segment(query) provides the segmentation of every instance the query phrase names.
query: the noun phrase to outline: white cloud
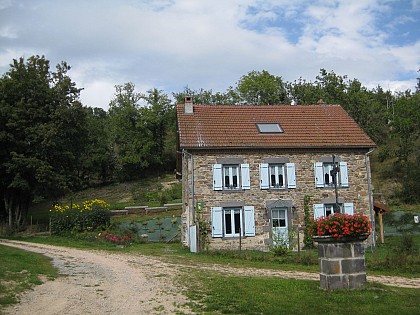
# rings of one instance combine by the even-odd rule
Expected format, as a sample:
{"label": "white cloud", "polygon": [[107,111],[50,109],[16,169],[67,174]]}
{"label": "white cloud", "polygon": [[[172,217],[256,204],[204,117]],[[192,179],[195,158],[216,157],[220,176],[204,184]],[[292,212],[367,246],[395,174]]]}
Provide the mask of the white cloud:
{"label": "white cloud", "polygon": [[[201,88],[223,91],[251,70],[266,70],[291,82],[301,76],[308,80],[314,80],[321,67],[366,82],[397,82],[401,79],[405,84],[408,77],[416,78],[412,71],[419,67],[419,41],[401,45],[387,43],[390,37],[380,18],[392,11],[391,2],[376,0],[294,1],[284,0],[262,1],[257,0],[207,1],[185,0],[137,1],[132,0],[118,1],[34,1],[22,0],[18,3],[6,1],[0,3],[0,70],[7,70],[4,66],[22,55],[45,54],[53,65],[65,59],[72,67],[70,75],[79,87],[83,87],[82,98],[86,105],[101,107],[107,106],[113,94],[115,85],[133,81],[138,90],[145,91],[153,87],[165,90],[168,94],[182,90],[187,85],[195,90]],[[415,18],[404,13],[405,21],[412,23]],[[394,23],[393,27],[398,29],[400,23]]]}

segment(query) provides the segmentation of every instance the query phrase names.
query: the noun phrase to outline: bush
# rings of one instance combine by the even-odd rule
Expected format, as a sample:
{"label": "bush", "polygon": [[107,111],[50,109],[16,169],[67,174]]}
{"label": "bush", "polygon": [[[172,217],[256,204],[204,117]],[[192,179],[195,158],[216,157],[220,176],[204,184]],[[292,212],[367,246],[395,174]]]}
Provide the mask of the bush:
{"label": "bush", "polygon": [[59,205],[55,205],[51,211],[51,233],[55,235],[64,235],[74,233],[80,233],[86,231],[93,231],[105,229],[110,223],[110,216],[109,205],[101,200],[96,199],[94,200],[88,200],[82,203],[82,205],[76,204],[69,206],[70,205],[63,206]]}
{"label": "bush", "polygon": [[290,228],[287,234],[279,233],[273,233],[273,244],[270,248],[270,250],[276,257],[279,256],[285,256],[291,253],[293,246],[294,248],[295,242],[295,238],[294,238],[296,233],[291,229]]}

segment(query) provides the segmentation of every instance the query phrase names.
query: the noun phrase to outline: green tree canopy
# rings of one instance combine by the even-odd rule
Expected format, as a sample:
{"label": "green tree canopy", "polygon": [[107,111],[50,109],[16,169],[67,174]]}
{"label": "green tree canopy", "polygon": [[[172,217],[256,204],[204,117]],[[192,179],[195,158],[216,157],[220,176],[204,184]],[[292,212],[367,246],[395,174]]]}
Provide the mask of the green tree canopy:
{"label": "green tree canopy", "polygon": [[65,62],[57,65],[55,73],[50,71],[49,61],[42,56],[33,56],[26,60],[22,58],[13,61],[11,68],[0,80],[0,145],[2,149],[0,156],[0,188],[4,206],[10,227],[18,228],[24,225],[28,208],[35,196],[57,195],[61,192],[76,189],[80,183],[78,173],[81,168],[81,156],[83,152],[86,136],[85,121],[85,112],[81,104],[78,100],[80,91],[67,75],[70,68]]}

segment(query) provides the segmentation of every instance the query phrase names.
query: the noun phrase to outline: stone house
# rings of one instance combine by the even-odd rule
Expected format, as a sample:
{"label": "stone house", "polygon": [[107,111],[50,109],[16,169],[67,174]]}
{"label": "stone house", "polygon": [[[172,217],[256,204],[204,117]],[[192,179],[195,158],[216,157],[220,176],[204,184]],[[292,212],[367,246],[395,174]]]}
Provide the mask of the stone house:
{"label": "stone house", "polygon": [[[374,220],[371,195],[369,155],[375,144],[340,105],[278,105],[272,106],[234,105],[195,105],[188,96],[185,103],[177,105],[178,159],[177,170],[181,173],[183,189],[182,242],[194,252],[198,250],[197,240],[203,244],[198,227],[204,228],[207,235],[207,246],[211,249],[250,249],[266,251],[279,237],[296,236],[304,221],[304,197],[310,195],[310,212],[315,218],[337,212],[352,213],[361,212]],[[303,239],[302,233],[298,239]]]}

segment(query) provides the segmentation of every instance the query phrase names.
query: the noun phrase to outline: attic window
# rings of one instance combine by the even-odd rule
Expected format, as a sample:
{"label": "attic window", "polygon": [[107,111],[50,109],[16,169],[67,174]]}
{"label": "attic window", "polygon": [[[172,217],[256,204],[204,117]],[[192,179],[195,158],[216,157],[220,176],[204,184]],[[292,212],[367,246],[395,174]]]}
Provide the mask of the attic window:
{"label": "attic window", "polygon": [[256,123],[257,127],[260,133],[283,133],[283,130],[278,123]]}

